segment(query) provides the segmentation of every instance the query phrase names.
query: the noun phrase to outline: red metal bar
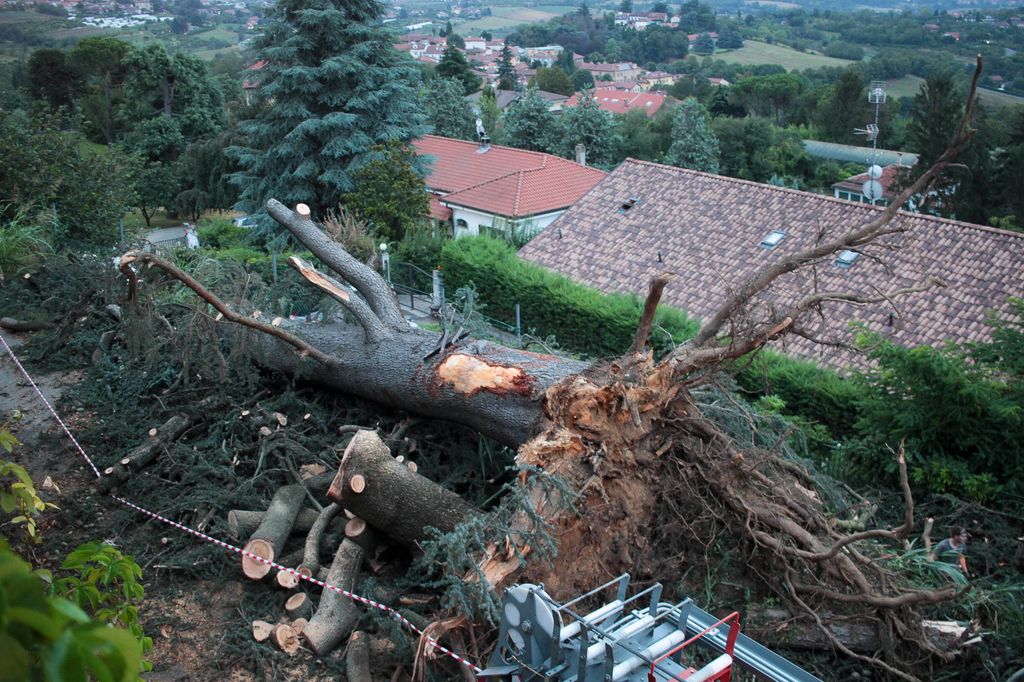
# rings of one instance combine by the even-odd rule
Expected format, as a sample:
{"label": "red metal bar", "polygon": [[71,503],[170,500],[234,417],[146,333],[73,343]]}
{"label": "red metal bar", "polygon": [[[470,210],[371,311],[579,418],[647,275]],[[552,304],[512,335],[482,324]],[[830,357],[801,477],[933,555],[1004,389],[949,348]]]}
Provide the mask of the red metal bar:
{"label": "red metal bar", "polygon": [[[648,682],[656,682],[654,672],[658,663],[674,655],[726,622],[730,622],[730,628],[726,643],[725,653],[732,656],[740,630],[739,612],[733,612],[677,646],[671,650],[663,654],[652,662],[648,675]],[[722,679],[726,682],[730,682],[731,668],[723,672],[727,673],[714,679]],[[672,679],[686,679],[684,678],[676,678]]]}

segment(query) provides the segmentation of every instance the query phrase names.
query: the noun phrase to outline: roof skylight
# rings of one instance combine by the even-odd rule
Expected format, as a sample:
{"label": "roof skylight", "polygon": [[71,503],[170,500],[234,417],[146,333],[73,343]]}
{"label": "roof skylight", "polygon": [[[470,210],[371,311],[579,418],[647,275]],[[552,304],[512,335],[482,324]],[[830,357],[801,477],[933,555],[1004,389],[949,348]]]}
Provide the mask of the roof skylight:
{"label": "roof skylight", "polygon": [[848,268],[852,266],[855,261],[862,255],[859,252],[851,250],[842,250],[835,259],[835,265],[842,268]]}
{"label": "roof skylight", "polygon": [[630,210],[640,200],[636,197],[630,197],[622,203],[619,208],[619,213],[624,213]]}
{"label": "roof skylight", "polygon": [[773,230],[761,241],[760,246],[766,249],[772,249],[778,245],[787,235],[784,231],[778,230]]}

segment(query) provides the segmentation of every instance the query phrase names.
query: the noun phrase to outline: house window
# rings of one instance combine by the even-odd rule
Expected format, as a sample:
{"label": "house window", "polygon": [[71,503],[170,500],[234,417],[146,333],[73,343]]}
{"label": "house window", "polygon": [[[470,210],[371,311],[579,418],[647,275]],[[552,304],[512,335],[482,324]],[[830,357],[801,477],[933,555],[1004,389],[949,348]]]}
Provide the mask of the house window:
{"label": "house window", "polygon": [[859,252],[851,250],[844,250],[839,253],[835,261],[835,265],[842,268],[850,268],[861,255]]}
{"label": "house window", "polygon": [[760,246],[766,249],[772,249],[775,247],[787,236],[785,232],[778,230],[774,230],[761,241]]}

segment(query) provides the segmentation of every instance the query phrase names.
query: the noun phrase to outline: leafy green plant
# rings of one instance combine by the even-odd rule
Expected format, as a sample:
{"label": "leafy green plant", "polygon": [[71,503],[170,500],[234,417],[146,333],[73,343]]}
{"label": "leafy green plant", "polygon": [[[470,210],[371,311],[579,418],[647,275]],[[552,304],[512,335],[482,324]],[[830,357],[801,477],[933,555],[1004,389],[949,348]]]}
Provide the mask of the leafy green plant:
{"label": "leafy green plant", "polygon": [[[38,516],[47,509],[56,508],[53,504],[45,502],[39,497],[32,480],[25,468],[15,463],[0,459],[0,510],[7,514],[17,513],[8,523],[22,526],[25,533],[31,541],[38,543],[40,539],[37,532],[37,524]],[[0,429],[0,445],[8,454],[18,443],[5,424]],[[13,481],[8,482],[12,477]]]}
{"label": "leafy green plant", "polygon": [[0,662],[0,682],[49,681],[85,682],[88,678],[104,682],[133,682],[139,679],[138,673],[142,662],[142,648],[139,641],[128,632],[90,618],[80,607],[65,599],[47,594],[46,585],[49,576],[47,571],[35,571],[0,539]]}
{"label": "leafy green plant", "polygon": [[0,222],[0,281],[13,276],[34,263],[52,249],[45,229],[30,218],[27,208],[8,211],[8,207],[0,205],[0,215],[10,215]]}
{"label": "leafy green plant", "polygon": [[[129,556],[125,556],[114,546],[98,541],[92,541],[79,546],[68,555],[61,568],[72,573],[53,581],[53,595],[67,599],[101,623],[105,623],[127,630],[138,643],[144,653],[152,649],[152,640],[145,635],[138,618],[138,605],[144,597],[144,591],[140,582],[142,575],[141,567]],[[151,665],[145,661],[141,661],[143,671],[151,669]]]}

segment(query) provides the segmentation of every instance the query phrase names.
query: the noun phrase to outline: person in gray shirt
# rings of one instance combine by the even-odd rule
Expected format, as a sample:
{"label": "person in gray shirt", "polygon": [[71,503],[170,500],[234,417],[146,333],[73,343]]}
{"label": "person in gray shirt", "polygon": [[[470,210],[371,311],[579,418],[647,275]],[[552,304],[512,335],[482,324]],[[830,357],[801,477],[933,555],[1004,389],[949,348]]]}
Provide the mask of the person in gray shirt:
{"label": "person in gray shirt", "polygon": [[941,561],[959,566],[964,575],[968,574],[965,555],[969,533],[961,526],[952,526],[949,537],[941,541],[934,546],[929,558],[934,561]]}

